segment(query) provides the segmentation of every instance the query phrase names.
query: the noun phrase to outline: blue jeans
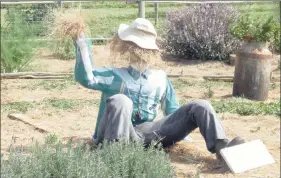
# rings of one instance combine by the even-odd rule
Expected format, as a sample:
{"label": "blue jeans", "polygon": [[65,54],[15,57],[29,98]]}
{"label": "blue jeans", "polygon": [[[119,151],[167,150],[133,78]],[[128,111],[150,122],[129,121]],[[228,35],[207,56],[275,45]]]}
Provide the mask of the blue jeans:
{"label": "blue jeans", "polygon": [[162,138],[161,142],[164,148],[172,145],[186,137],[190,133],[198,127],[206,143],[207,148],[211,153],[215,153],[215,147],[217,139],[227,139],[224,130],[220,121],[217,117],[213,108],[209,102],[205,100],[195,100],[183,105],[176,111],[160,120],[153,122],[146,122],[134,127],[131,121],[131,117],[133,109],[133,103],[128,97],[122,94],[118,94],[111,97],[107,100],[107,105],[102,119],[99,126],[97,142],[99,143],[103,140],[113,140],[122,138],[127,140],[138,141],[144,141],[147,145],[153,141],[156,141]]}

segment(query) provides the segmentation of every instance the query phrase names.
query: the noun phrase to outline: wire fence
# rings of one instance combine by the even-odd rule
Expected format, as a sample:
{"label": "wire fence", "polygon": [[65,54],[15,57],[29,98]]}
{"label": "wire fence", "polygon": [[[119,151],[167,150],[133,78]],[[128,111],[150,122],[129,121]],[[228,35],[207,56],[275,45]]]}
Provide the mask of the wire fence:
{"label": "wire fence", "polygon": [[[130,0],[126,1],[112,2],[102,1],[104,2],[96,1],[63,1],[59,0],[55,1],[24,1],[26,0],[17,1],[5,0],[1,2],[1,26],[5,26],[4,24],[13,23],[15,16],[14,18],[13,11],[19,13],[24,22],[30,24],[30,35],[40,41],[45,41],[44,36],[48,35],[47,26],[53,21],[52,15],[60,10],[71,12],[80,9],[80,12],[86,17],[86,24],[88,25],[92,39],[101,40],[107,40],[116,32],[120,23],[131,23],[136,18],[140,16],[140,11],[144,11],[145,17],[149,20],[154,23],[160,34],[163,28],[165,21],[168,12],[186,5],[197,3],[202,3],[202,2],[195,1],[145,1],[145,9],[140,9],[139,4],[135,1]],[[242,3],[242,1],[224,1],[223,3]],[[207,3],[222,3],[218,1],[217,1],[204,2]]]}
{"label": "wire fence", "polygon": [[[54,20],[54,16],[58,11],[73,12],[79,11],[85,19],[86,24],[89,30],[89,38],[96,43],[105,43],[112,38],[121,23],[129,24],[139,16],[144,16],[154,24],[159,36],[165,35],[165,24],[168,12],[184,7],[182,6],[191,5],[199,3],[222,3],[219,1],[208,1],[204,2],[192,1],[146,1],[144,5],[134,0],[120,1],[116,2],[100,1],[65,1],[61,0],[51,1],[24,1],[26,0],[16,1],[5,0],[1,2],[1,35],[5,35],[4,31],[7,26],[19,20],[23,22],[17,28],[22,29],[20,28],[28,27],[24,36],[30,38],[27,40],[37,41],[44,45],[46,41],[50,40],[48,36]],[[261,16],[271,12],[273,7],[270,3],[261,2],[260,5],[255,4],[250,10],[254,13],[262,13]],[[248,5],[254,4],[254,2],[232,1],[224,1],[223,3],[229,3],[240,8],[241,10]],[[247,8],[243,9],[247,11]]]}
{"label": "wire fence", "polygon": [[[125,1],[96,1],[78,2],[54,1],[31,1],[13,1],[9,2],[6,0],[1,2],[1,69],[7,72],[23,70],[30,61],[30,59],[37,55],[33,50],[50,51],[56,58],[63,59],[75,59],[73,41],[70,39],[59,39],[49,38],[53,27],[54,16],[58,12],[64,12],[77,13],[78,10],[83,17],[89,30],[88,38],[92,39],[94,45],[101,44],[105,44],[108,40],[112,38],[117,31],[121,23],[129,24],[138,17],[142,16],[154,23],[160,40],[156,40],[161,44],[167,40],[176,44],[167,43],[160,48],[165,52],[169,52],[175,48],[180,52],[186,51],[187,47],[179,35],[184,35],[185,31],[178,32],[182,26],[172,27],[166,24],[170,12],[188,6],[198,5],[198,1],[172,2],[167,1],[163,2],[147,1],[143,3],[132,2],[131,0]],[[268,3],[263,2],[259,3],[247,2],[232,2],[228,1],[231,5],[236,7],[242,12],[249,12],[260,18],[272,16],[274,11],[276,11],[276,3]],[[212,44],[212,39],[220,35],[214,35],[220,30],[222,35],[229,31],[226,27],[224,32],[217,24],[216,29],[203,45]],[[204,26],[200,29],[209,29],[209,27],[203,25],[208,23],[208,18],[203,18],[207,20],[199,27]],[[174,30],[176,35],[169,33],[167,29]],[[175,14],[180,16],[184,11],[180,10]],[[221,14],[220,8],[214,13]],[[189,23],[184,21],[183,26]],[[217,18],[218,23],[222,20]],[[199,29],[197,25],[194,29]],[[276,43],[276,48],[280,43]],[[214,1],[211,3],[220,3]],[[172,39],[181,39],[175,41]],[[221,43],[224,44],[224,38]],[[227,16],[229,12],[224,14]],[[203,13],[199,13],[196,17]],[[201,49],[196,51],[202,51]]]}
{"label": "wire fence", "polygon": [[[53,14],[60,10],[67,12],[76,11],[79,9],[83,16],[86,17],[86,23],[90,30],[91,38],[103,39],[107,39],[111,37],[116,31],[120,23],[130,23],[139,16],[139,7],[138,3],[125,2],[63,2],[63,6],[61,6],[57,3],[47,3],[46,1],[42,1],[45,3],[32,3],[28,4],[23,2],[22,4],[6,4],[1,4],[1,25],[8,23],[12,23],[14,19],[14,11],[21,14],[22,19],[23,18],[24,22],[30,24],[30,28],[32,29],[34,36],[40,38],[45,36],[47,32],[46,29],[46,25],[51,23]],[[147,2],[145,10],[145,17],[153,22],[157,23],[157,28],[162,26],[167,12],[173,9],[178,7],[183,6],[183,4],[177,3],[162,3],[156,7],[158,7],[156,16],[155,11],[156,4]],[[157,20],[154,19],[157,17]]]}
{"label": "wire fence", "polygon": [[[128,24],[138,17],[141,16],[140,11],[145,14],[145,18],[154,23],[160,36],[165,29],[165,22],[167,15],[169,12],[187,5],[190,5],[200,3],[230,3],[233,5],[240,6],[241,10],[246,4],[250,4],[257,1],[250,2],[236,1],[208,1],[204,2],[192,1],[146,1],[144,6],[141,8],[140,4],[134,0],[120,1],[116,2],[100,1],[65,1],[61,0],[51,1],[38,1],[30,0],[32,1],[22,0],[18,1],[8,0],[3,0],[1,3],[1,34],[4,27],[8,25],[14,23],[15,19],[20,18],[26,25],[27,23],[29,29],[27,35],[31,40],[42,41],[50,40],[46,37],[50,33],[49,29],[54,19],[54,14],[59,11],[70,12],[79,10],[84,17],[90,33],[89,38],[98,42],[108,41],[116,33],[118,28],[121,23],[126,23]],[[256,8],[252,8],[252,12],[259,13],[263,8],[262,13],[272,10],[273,5],[262,4]]]}

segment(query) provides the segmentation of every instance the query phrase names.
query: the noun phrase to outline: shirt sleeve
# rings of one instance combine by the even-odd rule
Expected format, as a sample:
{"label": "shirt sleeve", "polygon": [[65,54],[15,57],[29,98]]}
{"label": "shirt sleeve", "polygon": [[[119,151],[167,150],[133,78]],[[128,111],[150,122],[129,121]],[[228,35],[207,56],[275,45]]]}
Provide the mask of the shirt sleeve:
{"label": "shirt sleeve", "polygon": [[76,61],[74,74],[75,76],[75,80],[83,86],[89,89],[99,90],[103,91],[108,89],[112,83],[114,78],[114,74],[111,68],[104,67],[98,68],[94,68],[93,65],[93,61],[91,43],[90,39],[86,39],[86,38],[84,34],[82,34],[75,40],[74,41],[75,49]]}
{"label": "shirt sleeve", "polygon": [[167,83],[166,90],[161,100],[161,108],[163,112],[164,116],[166,116],[173,113],[174,112],[180,107],[179,104],[178,100],[177,100],[174,88],[172,84],[168,78],[166,78]]}

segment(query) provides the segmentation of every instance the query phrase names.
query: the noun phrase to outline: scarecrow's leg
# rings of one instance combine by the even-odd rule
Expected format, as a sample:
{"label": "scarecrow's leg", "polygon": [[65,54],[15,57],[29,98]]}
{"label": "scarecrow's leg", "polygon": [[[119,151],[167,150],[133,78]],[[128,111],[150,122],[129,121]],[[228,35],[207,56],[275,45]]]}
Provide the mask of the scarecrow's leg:
{"label": "scarecrow's leg", "polygon": [[105,111],[103,117],[102,117],[99,125],[98,134],[98,142],[105,140],[110,141],[122,139],[129,141],[129,140],[138,141],[141,139],[140,138],[134,129],[131,121],[131,117],[133,109],[133,104],[131,100],[126,96],[122,94],[118,94],[108,98]]}
{"label": "scarecrow's leg", "polygon": [[162,142],[164,147],[170,146],[186,137],[190,132],[199,127],[199,129],[206,142],[207,149],[214,154],[217,140],[226,140],[226,136],[221,123],[219,119],[218,119],[214,110],[210,103],[204,100],[195,100],[180,107],[177,111],[161,120],[147,124],[144,124],[137,127],[148,136],[153,132],[157,134],[161,138],[165,137]]}

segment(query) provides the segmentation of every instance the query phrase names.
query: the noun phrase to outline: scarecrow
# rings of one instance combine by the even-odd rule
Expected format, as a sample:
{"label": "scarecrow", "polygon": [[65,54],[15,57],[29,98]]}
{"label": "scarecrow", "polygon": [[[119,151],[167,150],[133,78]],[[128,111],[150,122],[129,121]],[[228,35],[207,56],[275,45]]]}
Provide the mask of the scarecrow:
{"label": "scarecrow", "polygon": [[[224,148],[240,144],[244,142],[243,138],[235,137],[232,141],[228,141],[222,125],[216,114],[215,110],[209,102],[205,100],[195,100],[180,106],[176,96],[174,88],[164,71],[151,69],[150,65],[161,56],[156,41],[157,33],[151,22],[142,18],[138,18],[129,25],[121,24],[117,33],[110,44],[111,53],[116,57],[125,58],[128,62],[128,66],[123,68],[111,67],[105,67],[95,68],[93,64],[92,51],[90,44],[85,35],[83,24],[71,20],[71,26],[75,26],[74,31],[68,32],[73,38],[75,46],[76,59],[75,70],[75,80],[83,86],[89,89],[98,90],[102,92],[101,101],[95,130],[93,136],[93,142],[98,144],[105,140],[110,141],[115,141],[121,139],[129,141],[143,142],[146,146],[155,141],[161,143],[163,147],[169,147],[180,141],[198,127],[205,141],[208,151],[212,153],[216,153],[218,159],[221,159],[220,150]],[[154,121],[160,108],[163,112],[164,116],[161,120]]]}

